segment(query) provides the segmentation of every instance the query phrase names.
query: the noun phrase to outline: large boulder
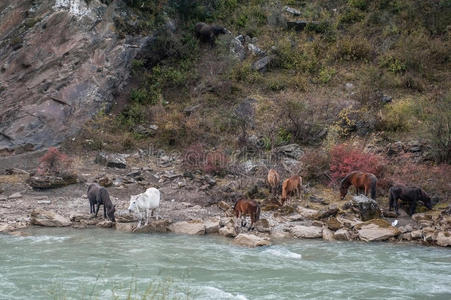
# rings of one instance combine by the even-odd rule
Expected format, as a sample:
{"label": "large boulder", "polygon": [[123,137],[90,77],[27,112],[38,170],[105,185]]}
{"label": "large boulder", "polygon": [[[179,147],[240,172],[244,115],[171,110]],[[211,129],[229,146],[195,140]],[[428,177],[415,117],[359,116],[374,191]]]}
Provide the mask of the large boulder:
{"label": "large boulder", "polygon": [[322,236],[323,240],[327,241],[331,241],[335,240],[334,236],[334,232],[329,229],[330,228],[324,227],[323,226]]}
{"label": "large boulder", "polygon": [[334,237],[336,240],[340,240],[349,241],[351,238],[351,236],[348,230],[343,228],[338,230],[334,233]]}
{"label": "large boulder", "polygon": [[115,168],[119,168],[123,169],[127,167],[126,161],[123,155],[119,154],[108,154],[101,152],[99,153],[98,153],[95,159],[95,163],[105,165],[108,167]]}
{"label": "large boulder", "polygon": [[273,150],[275,154],[279,155],[279,156],[291,158],[295,160],[298,160],[302,155],[303,157],[304,152],[298,144],[288,144],[290,145],[286,145],[278,147]]}
{"label": "large boulder", "polygon": [[205,229],[206,234],[211,234],[220,232],[219,231],[220,226],[220,222],[219,218],[210,218],[204,221]]}
{"label": "large boulder", "polygon": [[96,224],[97,227],[104,228],[112,228],[114,224],[113,222],[108,220],[103,220],[105,221],[101,221]]}
{"label": "large boulder", "polygon": [[346,203],[345,206],[347,208],[351,208],[355,211],[359,213],[361,220],[366,221],[372,219],[381,218],[381,210],[378,204],[375,200],[369,198],[363,195],[356,195],[358,196],[353,196],[352,200]]}
{"label": "large boulder", "polygon": [[343,225],[337,218],[332,216],[333,217],[329,217],[326,222],[327,226],[330,230],[336,231],[342,227],[343,227]]}
{"label": "large boulder", "polygon": [[300,217],[307,219],[312,219],[316,217],[318,213],[318,210],[305,208],[303,207],[298,207],[297,210],[298,214],[299,212]]}
{"label": "large boulder", "polygon": [[297,238],[304,238],[309,239],[318,238],[322,238],[322,231],[323,229],[321,227],[311,226],[296,225],[291,228],[290,231],[293,236]]}
{"label": "large boulder", "polygon": [[332,204],[326,208],[322,209],[315,215],[315,219],[320,219],[327,218],[331,216],[335,216],[338,212],[339,210],[337,205],[336,204]]}
{"label": "large boulder", "polygon": [[205,234],[205,225],[203,222],[199,221],[182,221],[171,224],[168,229],[172,232],[179,234],[197,235],[201,235]]}
{"label": "large boulder", "polygon": [[374,219],[363,223],[356,226],[355,227],[358,233],[358,235],[361,240],[369,242],[374,241],[379,241],[386,240],[392,237],[398,236],[401,232],[396,228],[392,226],[386,221],[382,219]]}
{"label": "large boulder", "polygon": [[239,235],[234,238],[233,242],[238,245],[249,247],[252,247],[267,246],[271,245],[271,242],[266,238],[259,237],[253,234],[248,234],[240,233]]}
{"label": "large boulder", "polygon": [[268,220],[266,219],[259,219],[255,224],[255,229],[259,232],[269,233],[271,230],[270,224]]}
{"label": "large boulder", "polygon": [[32,211],[31,216],[31,224],[36,225],[52,227],[62,227],[69,226],[72,224],[70,220],[70,219],[60,215],[53,211],[46,210],[40,209],[36,209]]}
{"label": "large boulder", "polygon": [[66,174],[68,175],[60,176],[52,176],[48,175],[38,176],[31,176],[27,181],[27,182],[32,188],[37,189],[49,189],[61,187],[77,183],[77,175],[73,174]]}
{"label": "large boulder", "polygon": [[116,222],[115,225],[115,229],[122,232],[133,232],[136,226],[136,224],[132,223],[122,223]]}
{"label": "large boulder", "polygon": [[266,70],[267,66],[269,65],[272,60],[272,57],[270,56],[266,56],[262,58],[253,63],[252,68],[256,71],[262,71]]}
{"label": "large boulder", "polygon": [[165,219],[160,219],[158,220],[151,220],[149,224],[134,228],[132,232],[139,233],[164,233],[169,231],[169,229],[170,221]]}
{"label": "large boulder", "polygon": [[451,232],[447,231],[446,232],[442,231],[438,233],[436,239],[436,244],[443,247],[447,247],[451,246]]}

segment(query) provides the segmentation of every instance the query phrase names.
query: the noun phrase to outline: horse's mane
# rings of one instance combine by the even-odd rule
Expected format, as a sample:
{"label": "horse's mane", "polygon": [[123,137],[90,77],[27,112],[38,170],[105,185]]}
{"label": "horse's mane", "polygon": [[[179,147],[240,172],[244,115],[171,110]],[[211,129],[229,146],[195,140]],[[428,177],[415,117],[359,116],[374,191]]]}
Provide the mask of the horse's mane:
{"label": "horse's mane", "polygon": [[340,187],[343,187],[345,183],[346,184],[349,186],[350,185],[350,181],[349,183],[351,177],[357,172],[355,171],[354,171],[350,173],[343,178],[340,183]]}

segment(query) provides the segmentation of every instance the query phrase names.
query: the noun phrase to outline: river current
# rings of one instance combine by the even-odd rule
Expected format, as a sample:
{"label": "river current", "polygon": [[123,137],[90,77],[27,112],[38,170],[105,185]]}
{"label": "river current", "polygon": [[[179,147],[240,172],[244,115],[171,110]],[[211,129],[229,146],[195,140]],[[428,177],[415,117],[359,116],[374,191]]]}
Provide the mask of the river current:
{"label": "river current", "polygon": [[268,247],[251,249],[234,246],[230,240],[216,236],[188,236],[169,234],[131,234],[103,229],[82,230],[58,228],[32,228],[30,237],[18,237],[0,234],[0,299],[140,299],[145,296],[149,299],[376,299],[451,299],[451,249],[383,243],[341,242],[327,242],[315,240],[298,240]]}

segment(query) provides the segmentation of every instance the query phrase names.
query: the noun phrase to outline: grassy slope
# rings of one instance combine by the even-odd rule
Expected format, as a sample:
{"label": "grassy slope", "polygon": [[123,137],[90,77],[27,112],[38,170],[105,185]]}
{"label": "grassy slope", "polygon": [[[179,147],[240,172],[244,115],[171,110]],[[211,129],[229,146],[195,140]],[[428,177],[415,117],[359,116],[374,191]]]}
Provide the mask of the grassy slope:
{"label": "grassy slope", "polygon": [[[296,142],[306,147],[328,149],[338,143],[353,141],[365,144],[377,140],[381,145],[398,140],[424,140],[430,143],[435,160],[449,162],[451,105],[450,92],[450,35],[451,2],[447,0],[435,1],[384,0],[370,1],[361,0],[337,1],[261,1],[257,0],[193,1],[174,1],[161,1],[151,7],[141,6],[139,1],[133,1],[138,18],[151,29],[164,20],[162,10],[177,20],[177,32],[161,31],[155,51],[161,50],[170,54],[155,63],[145,58],[137,60],[134,67],[135,82],[130,94],[128,108],[115,117],[101,115],[83,134],[92,140],[86,146],[97,149],[121,150],[152,143],[171,149],[182,149],[193,143],[202,142],[209,146],[233,150],[247,143],[238,138],[244,127],[247,138],[253,134],[262,138],[267,149],[286,143]],[[225,26],[235,35],[244,34],[257,38],[256,44],[274,57],[271,67],[264,73],[252,71],[251,64],[258,58],[250,55],[241,63],[229,55],[227,37],[220,37],[214,50],[198,44],[191,32],[196,21],[214,22]],[[235,109],[249,97],[255,99],[254,127],[243,126],[243,120],[237,119]],[[296,19],[320,22],[300,33],[287,30],[282,22]],[[284,4],[301,10],[301,17],[295,17],[281,12]],[[155,134],[148,135],[137,129],[139,125],[147,126],[156,123],[159,127]],[[380,104],[382,95],[392,95],[393,103],[386,105]],[[447,125],[441,137],[435,139],[438,123]],[[184,108],[200,104],[192,114],[183,113]],[[139,26],[139,33],[145,32],[146,26]],[[133,33],[133,29],[127,28],[127,33]]]}

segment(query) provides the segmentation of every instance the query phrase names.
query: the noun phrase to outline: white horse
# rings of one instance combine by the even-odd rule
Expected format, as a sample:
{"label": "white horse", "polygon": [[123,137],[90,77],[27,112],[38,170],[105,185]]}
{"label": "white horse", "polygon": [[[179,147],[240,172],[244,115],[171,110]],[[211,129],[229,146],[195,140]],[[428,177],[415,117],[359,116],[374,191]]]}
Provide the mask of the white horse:
{"label": "white horse", "polygon": [[151,210],[151,216],[153,216],[154,211],[159,207],[160,199],[160,191],[154,187],[147,189],[144,193],[136,195],[132,195],[130,200],[130,204],[128,210],[137,214],[139,219],[138,227],[140,227],[144,218],[146,219],[145,225],[149,224],[148,223],[148,211]]}

